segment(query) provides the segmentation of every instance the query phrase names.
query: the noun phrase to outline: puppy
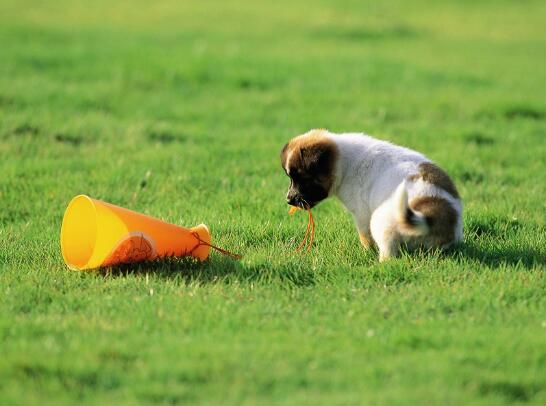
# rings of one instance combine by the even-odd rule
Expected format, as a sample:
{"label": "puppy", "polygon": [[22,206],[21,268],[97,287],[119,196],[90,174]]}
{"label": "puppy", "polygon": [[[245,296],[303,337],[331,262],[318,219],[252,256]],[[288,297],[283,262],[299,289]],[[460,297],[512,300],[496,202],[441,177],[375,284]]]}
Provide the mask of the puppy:
{"label": "puppy", "polygon": [[415,151],[361,134],[335,134],[323,129],[312,130],[289,141],[281,151],[281,164],[291,181],[286,198],[288,205],[311,208],[329,196],[336,196],[353,215],[362,245],[368,248],[372,241],[378,246],[380,262],[398,255],[400,247],[404,243],[410,250],[418,248],[444,248],[462,240],[462,205],[458,191],[447,174],[423,155]]}

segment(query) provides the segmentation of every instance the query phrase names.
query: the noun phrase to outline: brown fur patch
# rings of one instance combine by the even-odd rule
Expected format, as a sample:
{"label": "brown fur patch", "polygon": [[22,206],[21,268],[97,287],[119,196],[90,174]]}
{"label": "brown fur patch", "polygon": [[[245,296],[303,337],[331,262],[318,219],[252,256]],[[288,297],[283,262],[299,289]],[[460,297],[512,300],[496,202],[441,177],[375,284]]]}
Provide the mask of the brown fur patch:
{"label": "brown fur patch", "polygon": [[[291,176],[295,177],[306,178],[321,185],[328,192],[333,185],[335,173],[335,167],[339,153],[336,144],[326,136],[326,130],[320,129],[315,129],[294,138],[284,147],[281,153],[281,160],[283,168],[287,169]],[[290,157],[289,162],[286,161]]]}
{"label": "brown fur patch", "polygon": [[329,139],[326,135],[327,131],[323,129],[313,129],[306,133],[295,137],[287,144],[287,153],[290,151],[298,151],[302,149],[309,148],[315,148],[321,145],[327,145],[332,147],[336,149],[334,142]]}
{"label": "brown fur patch", "polygon": [[424,215],[427,221],[430,231],[427,238],[432,238],[434,245],[441,246],[454,241],[455,237],[458,216],[456,211],[448,201],[439,197],[426,196],[417,198],[410,202],[410,206],[413,210],[418,211]]}
{"label": "brown fur patch", "polygon": [[414,182],[421,178],[426,182],[430,183],[444,190],[456,198],[459,198],[459,194],[453,182],[444,170],[443,170],[436,165],[430,162],[424,162],[419,165],[419,174],[411,175],[408,179]]}

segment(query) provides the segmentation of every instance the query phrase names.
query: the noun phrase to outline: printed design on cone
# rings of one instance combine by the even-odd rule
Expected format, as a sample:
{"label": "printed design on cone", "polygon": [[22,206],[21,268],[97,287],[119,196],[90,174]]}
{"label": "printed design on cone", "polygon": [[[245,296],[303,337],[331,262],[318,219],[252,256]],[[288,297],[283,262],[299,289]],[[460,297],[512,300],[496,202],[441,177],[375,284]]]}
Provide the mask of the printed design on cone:
{"label": "printed design on cone", "polygon": [[102,266],[106,266],[139,262],[151,260],[155,259],[157,255],[153,239],[141,232],[133,232],[120,241],[116,247],[103,263]]}

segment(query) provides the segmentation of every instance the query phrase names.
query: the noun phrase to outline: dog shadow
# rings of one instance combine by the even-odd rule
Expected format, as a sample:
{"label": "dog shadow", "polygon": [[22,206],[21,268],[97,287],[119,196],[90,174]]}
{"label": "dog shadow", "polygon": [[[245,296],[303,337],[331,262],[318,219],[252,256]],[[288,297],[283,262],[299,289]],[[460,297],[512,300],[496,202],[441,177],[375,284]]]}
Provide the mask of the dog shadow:
{"label": "dog shadow", "polygon": [[442,254],[443,256],[457,261],[471,260],[493,269],[499,268],[505,266],[521,266],[527,269],[533,269],[542,266],[546,266],[546,251],[531,247],[505,247],[483,248],[473,241],[470,241],[459,244]]}

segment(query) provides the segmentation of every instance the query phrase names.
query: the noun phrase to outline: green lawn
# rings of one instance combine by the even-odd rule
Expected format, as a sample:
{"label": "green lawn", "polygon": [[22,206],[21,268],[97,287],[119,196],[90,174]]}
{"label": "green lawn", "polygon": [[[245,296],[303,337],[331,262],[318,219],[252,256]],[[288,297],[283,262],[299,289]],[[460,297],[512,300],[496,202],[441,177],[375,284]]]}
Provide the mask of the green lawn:
{"label": "green lawn", "polygon": [[[192,2],[26,1],[0,0],[0,404],[151,403],[260,404],[498,404],[518,402],[546,404],[546,24],[546,4],[542,1],[365,2],[359,1]],[[363,131],[424,152],[452,175],[465,203],[465,244],[446,254],[417,254],[379,265],[376,252],[362,250],[350,218],[337,201],[327,201],[314,209],[318,235],[311,256],[289,255],[304,235],[306,215],[288,216],[284,196],[288,183],[279,163],[279,150],[290,137],[317,126],[336,131]],[[215,243],[244,255],[240,263],[215,253],[203,265],[184,260],[92,272],[68,271],[60,256],[59,235],[63,212],[70,199],[80,192],[182,225],[209,224]]]}

